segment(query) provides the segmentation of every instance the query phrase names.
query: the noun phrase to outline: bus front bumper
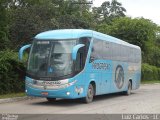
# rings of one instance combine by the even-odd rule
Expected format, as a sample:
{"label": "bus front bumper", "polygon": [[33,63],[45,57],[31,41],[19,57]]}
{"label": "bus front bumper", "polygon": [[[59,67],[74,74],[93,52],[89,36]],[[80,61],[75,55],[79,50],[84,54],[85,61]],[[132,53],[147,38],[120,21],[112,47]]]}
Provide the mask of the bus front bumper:
{"label": "bus front bumper", "polygon": [[58,98],[73,99],[78,98],[85,97],[84,87],[83,86],[73,85],[66,88],[60,89],[50,90],[46,90],[30,87],[32,86],[27,86],[26,84],[26,94],[29,96],[41,97],[54,98]]}

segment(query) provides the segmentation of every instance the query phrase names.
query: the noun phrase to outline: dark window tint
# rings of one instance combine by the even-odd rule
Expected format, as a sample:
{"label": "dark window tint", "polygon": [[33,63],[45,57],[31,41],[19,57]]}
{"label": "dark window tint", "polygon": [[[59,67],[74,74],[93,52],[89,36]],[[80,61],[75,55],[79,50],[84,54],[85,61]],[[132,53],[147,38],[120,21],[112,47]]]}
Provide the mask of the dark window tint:
{"label": "dark window tint", "polygon": [[90,62],[91,62],[97,59],[112,60],[116,61],[131,62],[133,63],[140,62],[141,58],[141,53],[139,49],[133,48],[119,44],[114,43],[106,41],[100,40],[94,40],[93,43],[92,50],[90,58]]}
{"label": "dark window tint", "polygon": [[104,41],[103,42],[103,46],[102,44],[103,49],[104,50],[100,52],[102,52],[103,59],[112,59],[113,56],[112,55],[113,50],[112,45],[110,42]]}
{"label": "dark window tint", "polygon": [[91,54],[90,58],[90,62],[91,62],[97,59],[103,59],[102,53],[103,49],[102,45],[103,47],[103,41],[99,40],[94,40],[93,42]]}
{"label": "dark window tint", "polygon": [[90,42],[91,38],[87,37],[83,37],[79,39],[79,44],[83,44],[86,45],[78,50],[76,61],[75,64],[75,71],[78,72],[79,72],[84,68],[87,56],[88,51],[90,44]]}

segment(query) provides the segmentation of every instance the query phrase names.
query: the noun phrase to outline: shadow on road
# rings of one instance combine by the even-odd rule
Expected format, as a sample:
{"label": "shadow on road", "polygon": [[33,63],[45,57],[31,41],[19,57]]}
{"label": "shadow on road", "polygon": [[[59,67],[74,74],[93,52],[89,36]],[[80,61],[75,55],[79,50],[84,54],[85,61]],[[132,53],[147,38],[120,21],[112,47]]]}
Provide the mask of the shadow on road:
{"label": "shadow on road", "polygon": [[[48,101],[44,99],[44,101],[31,103],[32,105],[41,106],[55,106],[64,107],[64,106],[66,107],[73,106],[81,104],[85,104],[82,99],[57,99],[57,100],[52,102],[48,102]],[[94,97],[94,101],[91,103],[89,104],[95,103],[93,102],[98,102],[103,101],[109,99],[115,99],[121,97],[126,97],[128,96],[121,94],[123,93],[112,93],[114,94],[109,94],[96,96]],[[135,94],[136,93],[132,93],[132,94],[131,96]]]}

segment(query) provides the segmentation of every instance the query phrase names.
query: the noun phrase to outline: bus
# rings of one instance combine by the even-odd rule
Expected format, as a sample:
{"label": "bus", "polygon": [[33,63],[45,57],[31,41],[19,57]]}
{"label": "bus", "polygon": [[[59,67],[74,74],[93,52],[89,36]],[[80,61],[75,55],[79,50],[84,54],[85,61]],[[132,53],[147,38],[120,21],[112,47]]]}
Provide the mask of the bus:
{"label": "bus", "polygon": [[89,103],[93,101],[93,97],[97,95],[107,94],[111,93],[122,92],[126,94],[126,95],[130,95],[132,90],[138,89],[140,87],[141,75],[141,49],[137,46],[126,42],[114,37],[98,32],[92,30],[82,29],[61,29],[57,30],[52,30],[40,33],[35,36],[32,43],[24,46],[20,48],[19,53],[19,57],[22,61],[24,51],[28,48],[30,48],[30,51],[28,59],[26,75],[25,80],[25,91],[28,96],[44,97],[49,101],[53,101],[57,98],[68,99],[72,99],[81,98],[85,103]]}

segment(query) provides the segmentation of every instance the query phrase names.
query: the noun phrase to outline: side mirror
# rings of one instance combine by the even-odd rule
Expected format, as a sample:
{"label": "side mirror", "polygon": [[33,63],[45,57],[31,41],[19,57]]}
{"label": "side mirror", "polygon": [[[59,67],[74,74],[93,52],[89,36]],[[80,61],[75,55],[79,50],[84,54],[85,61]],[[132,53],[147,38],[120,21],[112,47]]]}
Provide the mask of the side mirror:
{"label": "side mirror", "polygon": [[74,46],[72,50],[72,60],[76,60],[78,50],[86,45],[82,44],[79,44],[75,46]]}
{"label": "side mirror", "polygon": [[89,62],[90,63],[92,63],[95,59],[95,57],[91,56]]}
{"label": "side mirror", "polygon": [[26,45],[20,48],[19,53],[19,60],[22,60],[23,56],[23,52],[28,48],[31,47],[31,44],[27,44],[29,45]]}

